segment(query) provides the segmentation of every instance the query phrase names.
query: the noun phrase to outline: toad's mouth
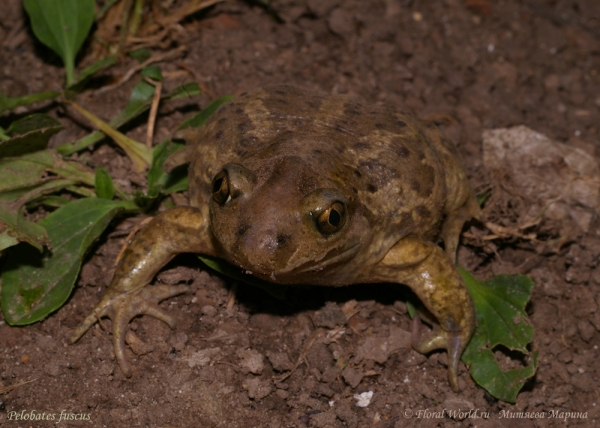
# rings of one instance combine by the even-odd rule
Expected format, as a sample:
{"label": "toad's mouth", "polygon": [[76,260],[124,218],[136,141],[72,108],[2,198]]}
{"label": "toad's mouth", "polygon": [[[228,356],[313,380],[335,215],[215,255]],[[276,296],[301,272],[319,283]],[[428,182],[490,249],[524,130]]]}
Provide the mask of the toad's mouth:
{"label": "toad's mouth", "polygon": [[274,273],[275,275],[298,274],[310,272],[321,271],[328,267],[337,263],[340,263],[348,260],[355,256],[360,247],[359,243],[356,243],[345,249],[334,249],[327,253],[323,259],[317,261],[313,260],[305,262],[298,266],[291,266],[280,270]]}

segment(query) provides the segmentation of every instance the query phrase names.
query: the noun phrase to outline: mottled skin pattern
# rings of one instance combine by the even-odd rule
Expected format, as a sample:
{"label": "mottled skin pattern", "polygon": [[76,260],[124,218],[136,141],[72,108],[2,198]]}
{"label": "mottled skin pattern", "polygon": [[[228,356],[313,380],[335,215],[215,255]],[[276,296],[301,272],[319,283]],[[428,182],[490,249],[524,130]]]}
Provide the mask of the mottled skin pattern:
{"label": "mottled skin pattern", "polygon": [[[251,274],[275,283],[340,286],[355,283],[401,282],[412,288],[439,324],[428,337],[420,337],[418,316],[413,325],[413,347],[424,353],[440,348],[449,350],[449,384],[458,391],[457,373],[460,356],[475,327],[473,303],[454,265],[459,235],[465,220],[479,216],[479,208],[451,145],[431,123],[416,120],[390,107],[366,106],[351,96],[319,94],[283,84],[246,93],[221,107],[205,126],[182,133],[190,145],[169,159],[170,167],[190,161],[190,207],[177,207],[156,216],[129,244],[106,295],[71,337],[74,342],[102,316],[113,318],[115,351],[120,366],[129,377],[132,373],[124,356],[124,337],[129,320],[139,314],[150,314],[174,326],[173,320],[157,306],[159,301],[185,291],[185,287],[146,286],[160,268],[179,252],[194,252],[223,258]],[[439,236],[445,241],[446,253],[435,242]]]}

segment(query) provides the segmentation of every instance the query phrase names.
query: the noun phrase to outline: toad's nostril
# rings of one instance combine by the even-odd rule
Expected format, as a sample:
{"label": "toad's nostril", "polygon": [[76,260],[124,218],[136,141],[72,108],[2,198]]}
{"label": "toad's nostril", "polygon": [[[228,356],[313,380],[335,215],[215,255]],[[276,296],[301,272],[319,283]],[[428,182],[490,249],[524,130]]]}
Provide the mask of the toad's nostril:
{"label": "toad's nostril", "polygon": [[286,235],[282,234],[277,234],[276,241],[279,247],[280,246],[284,246],[287,242],[290,237]]}
{"label": "toad's nostril", "polygon": [[239,226],[237,231],[236,234],[239,237],[243,236],[251,228],[250,226],[246,224],[243,224]]}

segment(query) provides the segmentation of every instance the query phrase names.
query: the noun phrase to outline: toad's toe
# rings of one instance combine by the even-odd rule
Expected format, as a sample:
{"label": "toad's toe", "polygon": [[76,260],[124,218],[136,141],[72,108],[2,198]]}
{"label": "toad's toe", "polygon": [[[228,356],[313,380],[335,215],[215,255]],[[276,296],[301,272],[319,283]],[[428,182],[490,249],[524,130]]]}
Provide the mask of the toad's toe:
{"label": "toad's toe", "polygon": [[436,325],[430,335],[420,336],[420,319],[417,314],[413,319],[412,342],[413,348],[419,352],[425,354],[437,349],[446,349],[448,353],[448,377],[451,388],[455,392],[459,392],[460,388],[458,384],[458,369],[460,360],[462,353],[470,338],[471,331],[446,331]]}
{"label": "toad's toe", "polygon": [[167,298],[184,293],[188,290],[188,286],[174,286],[159,285],[151,287],[146,287],[134,293],[123,293],[119,294],[108,292],[93,310],[78,327],[71,331],[69,338],[74,343],[94,324],[102,317],[109,317],[112,321],[112,326],[114,350],[117,361],[125,376],[131,377],[132,372],[125,355],[125,337],[129,321],[140,314],[149,315],[165,322],[172,329],[175,325],[175,320],[158,306],[159,302]]}

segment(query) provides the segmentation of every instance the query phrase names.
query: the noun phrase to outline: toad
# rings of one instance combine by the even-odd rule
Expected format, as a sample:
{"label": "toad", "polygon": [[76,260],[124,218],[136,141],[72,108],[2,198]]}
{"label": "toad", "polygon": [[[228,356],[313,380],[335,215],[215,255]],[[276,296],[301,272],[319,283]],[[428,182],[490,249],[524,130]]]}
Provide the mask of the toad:
{"label": "toad", "polygon": [[[116,360],[128,378],[132,372],[125,356],[125,333],[131,319],[144,313],[174,326],[174,319],[157,305],[160,301],[186,291],[187,286],[148,285],[158,271],[178,253],[191,252],[221,258],[251,274],[272,283],[335,286],[354,284],[400,283],[410,286],[437,322],[433,329],[421,335],[418,315],[413,322],[412,346],[422,354],[440,348],[448,351],[448,376],[452,390],[459,391],[457,376],[460,357],[476,326],[473,303],[455,266],[456,251],[463,223],[481,212],[454,149],[434,124],[416,119],[389,106],[367,106],[352,96],[322,94],[282,84],[245,93],[220,107],[204,126],[183,131],[188,144],[168,160],[171,167],[189,161],[189,206],[178,206],[157,215],[128,244],[106,294],[70,337],[74,343],[101,317],[111,317]],[[441,237],[444,249],[436,244]]]}

